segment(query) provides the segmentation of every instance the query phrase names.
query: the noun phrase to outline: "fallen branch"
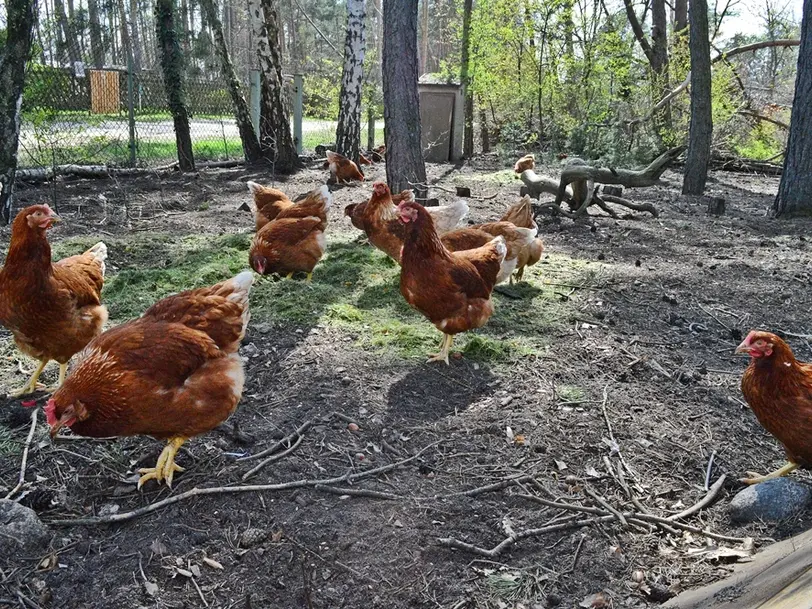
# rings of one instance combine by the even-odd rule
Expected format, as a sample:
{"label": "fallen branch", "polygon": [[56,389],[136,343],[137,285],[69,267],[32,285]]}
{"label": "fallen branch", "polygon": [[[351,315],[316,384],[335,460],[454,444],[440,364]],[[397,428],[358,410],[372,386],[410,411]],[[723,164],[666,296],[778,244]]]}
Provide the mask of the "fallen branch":
{"label": "fallen branch", "polygon": [[[300,437],[315,423],[316,419],[315,418],[307,421],[294,431],[280,440],[269,448],[255,454],[237,458],[237,462],[253,460],[274,453],[284,446],[289,445],[290,442],[296,438]],[[321,420],[329,419],[329,416]]]}
{"label": "fallen branch", "polygon": [[759,113],[751,110],[744,109],[737,111],[737,114],[744,116],[750,117],[758,120],[768,122],[773,124],[783,129],[788,131],[790,127],[787,123]]}
{"label": "fallen branch", "polygon": [[319,485],[314,487],[315,490],[343,496],[349,496],[364,497],[387,500],[398,500],[402,498],[401,496],[389,493],[365,489],[361,489],[334,487],[323,485]]}
{"label": "fallen branch", "polygon": [[726,479],[726,475],[722,474],[716,482],[712,485],[707,493],[699,502],[677,514],[671,515],[666,519],[670,521],[679,520],[688,517],[701,510],[714,501],[719,492],[722,488]]}
{"label": "fallen branch", "polygon": [[261,462],[242,476],[242,481],[246,480],[268,465],[283,458],[293,452],[303,441],[304,438],[301,434],[289,448],[282,452],[271,456]]}
{"label": "fallen branch", "polygon": [[351,482],[396,469],[413,461],[430,449],[441,442],[437,441],[426,446],[413,455],[397,462],[362,472],[352,473],[348,472],[340,476],[324,479],[290,481],[284,483],[257,485],[247,485],[224,487],[194,488],[185,492],[128,512],[113,514],[106,516],[48,521],[50,526],[85,526],[116,523],[128,521],[191,498],[200,496],[234,494],[252,492],[273,492],[291,490],[301,488],[313,488],[321,486],[332,486],[340,483]]}
{"label": "fallen branch", "polygon": [[18,481],[17,485],[6,494],[5,499],[8,500],[22,488],[25,482],[25,476],[27,467],[27,463],[29,451],[37,425],[37,415],[40,408],[33,408],[31,414],[31,421],[29,430],[24,447]]}

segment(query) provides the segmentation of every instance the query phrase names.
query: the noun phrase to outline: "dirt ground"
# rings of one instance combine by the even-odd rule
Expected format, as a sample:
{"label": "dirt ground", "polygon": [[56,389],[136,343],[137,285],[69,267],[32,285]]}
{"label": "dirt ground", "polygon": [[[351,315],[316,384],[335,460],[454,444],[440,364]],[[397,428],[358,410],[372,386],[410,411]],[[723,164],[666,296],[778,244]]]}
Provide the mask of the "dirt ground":
{"label": "dirt ground", "polygon": [[[667,171],[668,185],[627,192],[631,199],[656,204],[660,218],[644,214],[619,220],[596,216],[577,222],[544,216],[539,227],[547,252],[522,283],[494,295],[496,312],[487,327],[457,341],[463,352],[448,365],[423,363],[441,337],[422,316],[408,310],[397,291],[397,269],[361,240],[340,210],[369,195],[372,185],[338,190],[328,230],[328,256],[316,270],[314,282],[262,280],[252,294],[253,320],[243,346],[248,382],[235,420],[246,437],[219,430],[188,442],[178,461],[186,468],[171,490],[151,484],[137,492],[132,471],[155,460],[162,445],[149,437],[97,442],[76,438],[51,443],[41,414],[31,447],[21,503],[33,507],[54,532],[51,550],[43,555],[0,558],[0,606],[23,606],[18,590],[36,607],[133,609],[144,607],[462,608],[654,607],[677,592],[723,578],[733,567],[716,549],[749,547],[682,530],[668,533],[642,523],[623,525],[611,516],[594,525],[569,529],[577,514],[527,498],[670,516],[705,496],[706,470],[713,454],[710,483],[727,474],[719,500],[683,522],[721,535],[752,540],[756,548],[812,527],[810,511],[778,524],[734,525],[726,510],[745,470],[770,471],[783,463],[783,452],[744,405],[738,386],[746,361],[731,354],[745,333],[755,327],[784,332],[799,359],[812,360],[810,323],[812,258],[810,220],[778,221],[767,216],[778,179],[714,172],[708,193],[727,199],[727,215],[710,218],[701,206],[677,198],[681,175]],[[166,292],[220,280],[245,266],[252,218],[237,206],[249,201],[245,179],[269,182],[269,176],[240,169],[206,171],[192,177],[162,176],[90,181],[69,180],[19,190],[20,204],[52,200],[66,221],[49,233],[59,256],[104,239],[110,250],[106,299],[114,324],[132,317]],[[429,166],[430,180],[447,188],[471,186],[472,197],[470,220],[492,220],[518,199],[519,181],[494,157],[457,167]],[[31,411],[8,399],[0,411],[0,497],[16,484]],[[266,488],[195,495],[125,522],[78,525],[67,521],[97,516],[115,517],[189,491],[249,484]],[[5,330],[0,336],[0,386],[21,385],[32,363],[21,359]],[[557,524],[560,529],[522,539],[492,558],[448,546],[447,538],[490,549],[511,534]],[[325,172],[309,168],[281,186],[296,195],[324,183]],[[243,481],[260,459],[243,460],[275,446],[277,459]],[[9,242],[8,228],[0,231],[3,252]],[[369,178],[383,177],[383,167],[375,167]],[[792,476],[810,483],[808,472]]]}

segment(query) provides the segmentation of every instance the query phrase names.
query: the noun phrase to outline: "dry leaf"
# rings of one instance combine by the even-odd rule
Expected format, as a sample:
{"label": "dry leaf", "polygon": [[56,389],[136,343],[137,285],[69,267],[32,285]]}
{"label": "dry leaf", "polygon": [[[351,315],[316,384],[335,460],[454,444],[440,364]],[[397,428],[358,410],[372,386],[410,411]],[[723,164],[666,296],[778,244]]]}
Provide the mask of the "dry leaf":
{"label": "dry leaf", "polygon": [[148,581],[144,581],[144,585],[145,591],[149,596],[155,596],[158,592],[159,589],[157,584]]}
{"label": "dry leaf", "polygon": [[568,469],[566,463],[560,460],[555,460],[555,463],[559,471],[562,471]]}
{"label": "dry leaf", "polygon": [[225,570],[224,569],[223,565],[219,562],[213,559],[207,557],[203,557],[203,562],[212,568],[221,570]]}
{"label": "dry leaf", "polygon": [[514,441],[516,445],[525,445],[526,441],[526,440],[525,436],[520,434],[515,436]]}
{"label": "dry leaf", "polygon": [[160,540],[156,539],[151,543],[150,547],[151,553],[162,556],[168,552],[166,547]]}
{"label": "dry leaf", "polygon": [[198,578],[201,576],[201,572],[198,565],[190,565],[189,569],[196,578]]}
{"label": "dry leaf", "polygon": [[508,440],[513,441],[515,437],[512,428],[509,426],[507,426],[505,432],[508,439]]}
{"label": "dry leaf", "polygon": [[177,573],[184,576],[184,577],[191,578],[193,573],[185,569],[178,567],[176,567],[176,569]]}
{"label": "dry leaf", "polygon": [[590,477],[596,478],[600,476],[599,472],[593,467],[592,466],[588,466],[585,470],[586,475]]}
{"label": "dry leaf", "polygon": [[277,543],[282,539],[283,535],[283,531],[280,529],[279,531],[273,532],[271,536],[271,540],[273,543]]}
{"label": "dry leaf", "polygon": [[585,609],[603,609],[611,607],[611,600],[602,592],[598,592],[598,593],[590,595],[584,598],[578,606]]}

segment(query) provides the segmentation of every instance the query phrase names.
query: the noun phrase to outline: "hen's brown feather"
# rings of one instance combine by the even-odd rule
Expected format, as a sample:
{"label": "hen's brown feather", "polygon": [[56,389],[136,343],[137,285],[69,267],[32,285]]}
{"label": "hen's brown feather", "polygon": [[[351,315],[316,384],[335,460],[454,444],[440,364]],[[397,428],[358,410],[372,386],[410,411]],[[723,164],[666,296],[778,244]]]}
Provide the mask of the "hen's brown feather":
{"label": "hen's brown feather", "polygon": [[777,336],[761,332],[759,336],[768,336],[774,345],[772,355],[753,359],[742,377],[741,388],[747,402],[764,428],[784,445],[789,460],[803,467],[812,468],[812,364],[798,362],[788,345]]}
{"label": "hen's brown feather", "polygon": [[233,412],[241,395],[244,379],[242,364],[236,350],[248,320],[248,293],[252,281],[250,272],[245,272],[230,280],[209,288],[188,291],[156,303],[140,318],[112,329],[95,339],[82,353],[78,364],[61,388],[54,393],[49,420],[58,420],[69,406],[83,413],[70,426],[75,433],[94,437],[103,436],[151,435],[158,438],[191,437],[213,429]]}

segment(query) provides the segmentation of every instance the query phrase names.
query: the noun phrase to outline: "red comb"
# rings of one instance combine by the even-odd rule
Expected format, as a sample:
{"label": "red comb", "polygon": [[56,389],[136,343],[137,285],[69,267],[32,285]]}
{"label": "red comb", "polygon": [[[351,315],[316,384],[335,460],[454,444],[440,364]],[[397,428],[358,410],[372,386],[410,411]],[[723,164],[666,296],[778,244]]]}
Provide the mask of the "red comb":
{"label": "red comb", "polygon": [[37,402],[36,400],[31,400],[27,401],[21,401],[21,405],[25,408],[30,408],[35,406]]}

